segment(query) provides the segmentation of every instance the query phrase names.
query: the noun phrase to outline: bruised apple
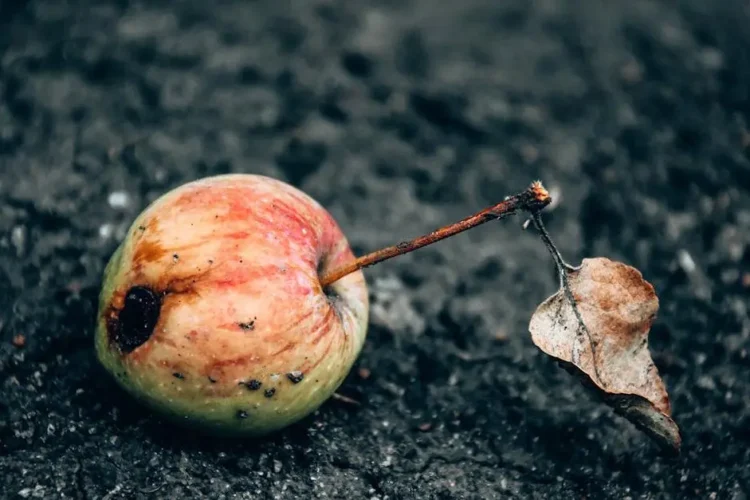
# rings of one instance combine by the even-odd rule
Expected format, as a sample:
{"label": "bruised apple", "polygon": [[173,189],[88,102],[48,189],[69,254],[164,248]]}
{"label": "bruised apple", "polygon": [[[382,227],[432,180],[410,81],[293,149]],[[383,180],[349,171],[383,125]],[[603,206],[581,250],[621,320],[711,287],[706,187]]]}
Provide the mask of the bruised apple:
{"label": "bruised apple", "polygon": [[360,269],[323,288],[319,279],[326,271],[356,259],[343,233],[331,215],[311,197],[284,182],[261,176],[236,174],[212,177],[185,184],[162,196],[139,214],[105,269],[95,338],[98,360],[128,393],[169,418],[221,435],[264,435],[296,422],[318,408],[342,383],[360,352],[367,332],[369,304],[366,283]]}

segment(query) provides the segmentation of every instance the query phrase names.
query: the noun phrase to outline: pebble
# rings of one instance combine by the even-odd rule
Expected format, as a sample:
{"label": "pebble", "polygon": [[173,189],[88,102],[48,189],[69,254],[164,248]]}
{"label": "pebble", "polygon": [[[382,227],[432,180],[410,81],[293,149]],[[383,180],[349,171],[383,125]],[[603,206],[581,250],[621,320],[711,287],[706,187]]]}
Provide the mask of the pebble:
{"label": "pebble", "polygon": [[108,204],[113,208],[119,209],[126,208],[129,204],[129,197],[127,193],[123,191],[116,191],[110,193],[108,197]]}
{"label": "pebble", "polygon": [[680,249],[677,254],[678,262],[680,266],[686,273],[691,274],[695,271],[696,265],[692,257],[689,252],[683,249]]}
{"label": "pebble", "polygon": [[33,488],[25,488],[19,491],[18,490],[18,495],[23,498],[27,498],[31,497],[36,498],[40,498],[44,497],[45,489],[42,485],[37,485]]}
{"label": "pebble", "polygon": [[109,239],[112,235],[114,231],[113,225],[108,223],[105,223],[99,227],[99,234],[100,238],[105,239]]}
{"label": "pebble", "polygon": [[11,242],[14,247],[16,251],[17,256],[22,256],[25,250],[26,238],[27,232],[25,226],[15,226],[11,231]]}

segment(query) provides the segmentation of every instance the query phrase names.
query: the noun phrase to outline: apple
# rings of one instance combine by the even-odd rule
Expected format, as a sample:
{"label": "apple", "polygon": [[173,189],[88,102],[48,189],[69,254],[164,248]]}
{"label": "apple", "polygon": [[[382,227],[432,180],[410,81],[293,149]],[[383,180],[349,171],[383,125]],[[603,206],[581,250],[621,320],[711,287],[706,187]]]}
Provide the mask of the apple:
{"label": "apple", "polygon": [[279,180],[257,175],[234,174],[206,178],[182,185],[158,198],[135,219],[125,238],[106,265],[100,297],[95,343],[98,360],[127,392],[164,416],[213,434],[259,436],[285,427],[312,413],[337,390],[358,357],[366,337],[369,311],[368,292],[362,271],[358,269],[323,287],[319,276],[356,260],[344,234],[331,215],[309,195]]}

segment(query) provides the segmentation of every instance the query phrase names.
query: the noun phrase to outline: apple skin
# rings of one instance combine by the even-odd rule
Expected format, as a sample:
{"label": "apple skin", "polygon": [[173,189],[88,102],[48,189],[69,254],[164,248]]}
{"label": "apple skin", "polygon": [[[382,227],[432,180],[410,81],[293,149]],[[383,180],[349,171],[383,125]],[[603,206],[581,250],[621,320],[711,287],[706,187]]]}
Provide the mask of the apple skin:
{"label": "apple skin", "polygon": [[361,270],[350,274],[323,290],[319,281],[319,273],[355,258],[344,234],[330,214],[310,196],[282,181],[251,174],[233,174],[206,178],[185,184],[161,196],[138,216],[106,266],[100,295],[95,344],[98,360],[127,392],[169,419],[213,435],[260,436],[276,431],[309,415],[333,394],[347,375],[360,352],[367,333],[369,306],[366,282]]}

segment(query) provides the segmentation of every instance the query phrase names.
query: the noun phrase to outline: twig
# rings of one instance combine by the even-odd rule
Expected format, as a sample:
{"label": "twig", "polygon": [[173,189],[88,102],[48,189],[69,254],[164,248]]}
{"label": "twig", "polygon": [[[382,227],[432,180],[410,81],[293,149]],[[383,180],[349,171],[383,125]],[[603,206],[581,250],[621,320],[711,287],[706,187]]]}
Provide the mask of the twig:
{"label": "twig", "polygon": [[515,195],[507,197],[503,201],[455,223],[440,228],[428,234],[391,246],[372,252],[342,266],[333,269],[322,276],[320,282],[323,288],[351,273],[397,256],[405,254],[462,232],[492,220],[497,220],[513,214],[520,210],[536,213],[552,202],[548,192],[539,181],[533,183],[524,191]]}

